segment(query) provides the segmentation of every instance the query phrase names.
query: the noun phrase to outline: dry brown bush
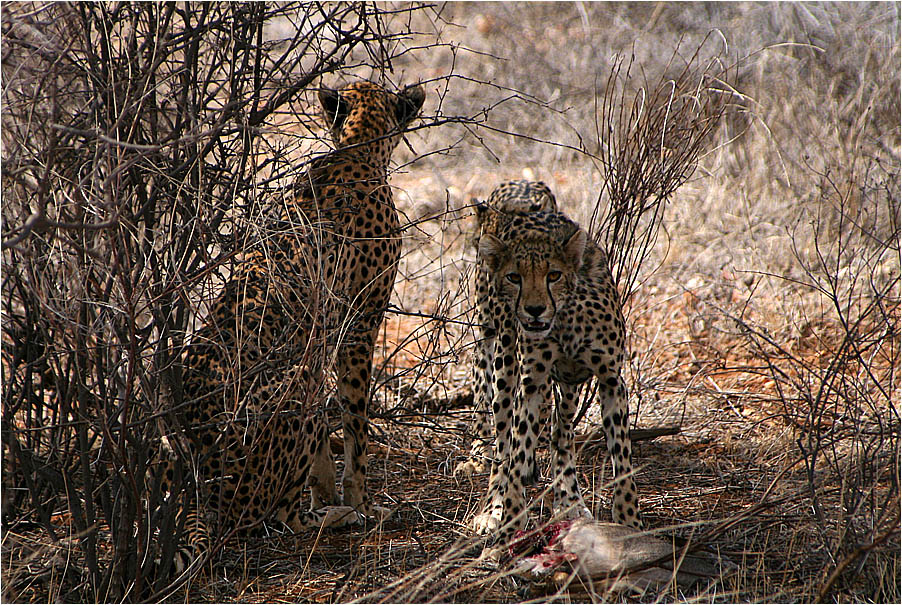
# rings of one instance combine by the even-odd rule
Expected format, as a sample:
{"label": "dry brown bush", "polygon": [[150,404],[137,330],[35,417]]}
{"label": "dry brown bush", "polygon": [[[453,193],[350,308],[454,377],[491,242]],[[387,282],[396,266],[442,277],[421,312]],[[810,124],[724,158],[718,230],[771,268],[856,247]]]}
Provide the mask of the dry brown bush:
{"label": "dry brown bush", "polygon": [[[182,442],[180,354],[244,248],[266,249],[273,224],[268,218],[304,167],[297,157],[318,150],[319,130],[308,98],[323,79],[362,65],[381,80],[415,7],[389,9],[363,4],[79,4],[8,3],[3,6],[3,381],[4,515],[5,595],[36,594],[51,600],[106,601],[160,599],[187,577],[174,579],[155,560],[170,561],[185,519],[176,513],[195,492],[202,501],[203,491]],[[181,463],[183,481],[166,499],[148,470],[161,451],[161,436]],[[250,414],[239,395],[268,367],[243,368],[233,363],[236,375],[222,386],[226,410],[237,420]],[[311,341],[307,363],[328,369],[331,360]],[[235,353],[225,342],[209,342],[227,360]],[[268,413],[305,413],[280,404]],[[32,525],[45,532],[37,538],[21,535]],[[270,138],[274,123],[292,126]],[[322,283],[313,268],[310,283]]]}

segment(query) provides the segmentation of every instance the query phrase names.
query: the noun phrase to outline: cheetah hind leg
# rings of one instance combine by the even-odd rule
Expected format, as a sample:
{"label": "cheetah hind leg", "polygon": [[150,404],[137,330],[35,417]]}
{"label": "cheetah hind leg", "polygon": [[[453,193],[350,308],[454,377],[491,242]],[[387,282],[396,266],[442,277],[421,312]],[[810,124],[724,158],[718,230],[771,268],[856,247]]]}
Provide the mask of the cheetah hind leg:
{"label": "cheetah hind leg", "polygon": [[[495,339],[485,327],[477,330],[477,339],[473,355],[472,373],[474,405],[474,415],[471,429],[475,429],[475,435],[472,440],[469,458],[455,467],[454,475],[470,475],[486,472],[487,461],[491,460],[494,447],[494,430],[492,413],[490,409],[494,396],[493,387],[494,383],[493,366]],[[483,323],[484,311],[479,311],[479,322]]]}
{"label": "cheetah hind leg", "polygon": [[553,512],[557,516],[570,520],[579,518],[592,519],[592,515],[584,501],[578,483],[578,474],[575,467],[574,452],[574,426],[573,422],[578,406],[578,389],[575,385],[559,383],[559,395],[555,404],[554,424],[551,440],[553,464],[554,488]]}
{"label": "cheetah hind leg", "polygon": [[[363,523],[364,517],[351,506],[340,505],[340,499],[336,486],[336,472],[328,435],[328,425],[316,415],[305,423],[305,431],[315,445],[309,468],[306,474],[306,483],[311,489],[311,509],[298,515],[296,522],[285,521],[294,530],[316,527],[330,527],[335,528]],[[374,505],[372,512],[378,522],[390,517],[390,510]]]}
{"label": "cheetah hind leg", "polygon": [[615,522],[626,526],[642,529],[642,523],[638,500],[638,494],[632,474],[631,453],[631,443],[628,423],[629,419],[628,401],[625,384],[619,373],[612,373],[608,376],[598,375],[599,395],[602,405],[603,422],[608,451],[613,463],[614,471],[614,493],[612,501],[612,517]]}
{"label": "cheetah hind leg", "polygon": [[[280,451],[291,452],[296,465],[281,481],[288,481],[279,497],[274,516],[294,532],[320,527],[339,527],[361,522],[360,516],[350,507],[338,506],[339,499],[335,483],[335,469],[329,444],[327,423],[320,415],[316,414],[300,422],[295,418],[280,419],[280,424],[275,427],[273,433],[281,442]],[[302,497],[304,488],[309,486],[311,491],[311,510],[302,510]]]}
{"label": "cheetah hind leg", "polygon": [[[388,519],[391,515],[391,509],[376,505],[371,506],[371,515],[368,517],[359,512],[352,506],[336,504],[341,501],[334,484],[334,465],[330,465],[332,481],[325,484],[332,489],[323,489],[321,476],[312,475],[310,484],[312,504],[311,510],[301,515],[301,523],[307,527],[341,527],[363,523],[365,519],[371,519],[378,523]],[[329,494],[323,497],[322,493]]]}
{"label": "cheetah hind leg", "polygon": [[486,461],[490,459],[493,449],[493,430],[490,413],[484,405],[477,404],[473,421],[476,432],[468,459],[456,465],[452,474],[469,476],[485,472],[487,466]]}

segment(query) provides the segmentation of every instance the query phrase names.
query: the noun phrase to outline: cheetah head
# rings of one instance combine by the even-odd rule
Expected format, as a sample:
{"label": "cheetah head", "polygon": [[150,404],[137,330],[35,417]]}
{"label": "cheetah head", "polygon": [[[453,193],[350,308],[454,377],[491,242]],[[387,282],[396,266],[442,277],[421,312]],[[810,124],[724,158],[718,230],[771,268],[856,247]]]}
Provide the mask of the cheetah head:
{"label": "cheetah head", "polygon": [[396,93],[389,91],[374,83],[366,81],[358,81],[338,90],[323,87],[318,94],[323,110],[324,120],[331,133],[333,141],[338,149],[354,145],[367,146],[367,153],[375,153],[387,161],[405,129],[418,114],[425,100],[425,92],[420,85],[410,86]]}
{"label": "cheetah head", "polygon": [[552,329],[556,313],[572,292],[576,273],[581,266],[587,239],[586,232],[578,228],[562,245],[546,233],[535,231],[522,238],[512,242],[506,242],[491,234],[483,234],[479,241],[478,251],[481,258],[485,260],[494,278],[498,295],[514,309],[521,332],[525,337],[538,339],[547,337]]}

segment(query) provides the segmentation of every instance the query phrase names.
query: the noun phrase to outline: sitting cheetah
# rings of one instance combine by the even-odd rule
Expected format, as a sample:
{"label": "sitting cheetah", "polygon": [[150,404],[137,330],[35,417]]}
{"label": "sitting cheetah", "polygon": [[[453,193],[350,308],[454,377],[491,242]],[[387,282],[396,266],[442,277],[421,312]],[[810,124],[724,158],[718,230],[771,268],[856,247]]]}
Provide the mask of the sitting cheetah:
{"label": "sitting cheetah", "polygon": [[[478,260],[473,280],[473,290],[475,294],[475,347],[473,369],[475,423],[476,436],[473,440],[469,460],[456,466],[455,473],[476,473],[485,471],[485,461],[490,459],[493,446],[493,427],[489,411],[493,397],[492,362],[495,349],[495,337],[497,330],[489,309],[489,298],[494,296],[489,272],[485,262]],[[500,224],[509,218],[509,214],[545,211],[557,212],[557,205],[553,193],[543,181],[518,180],[504,182],[494,189],[486,201],[476,206],[476,218],[477,224],[473,243],[476,248],[481,233],[497,234]]]}
{"label": "sitting cheetah", "polygon": [[[247,250],[211,309],[206,325],[195,334],[183,358],[183,402],[181,409],[199,477],[219,522],[235,527],[249,526],[272,516],[296,531],[312,525],[346,523],[375,512],[366,491],[368,412],[374,344],[394,284],[400,253],[400,222],[387,181],[391,153],[422,106],[426,95],[419,85],[394,93],[364,80],[340,90],[322,89],[319,98],[336,150],[316,159],[291,189],[265,245]],[[326,345],[337,354],[337,393],[342,407],[345,461],[342,507],[321,508],[337,503],[334,466],[329,449],[327,426],[321,417],[302,418],[298,412],[310,408],[309,401],[324,398],[322,372],[316,371],[313,353]],[[195,551],[206,544],[202,516],[193,516],[188,522]],[[300,494],[306,483],[312,487],[313,512],[301,511]],[[173,467],[169,464],[165,479],[171,482]]]}
{"label": "sitting cheetah", "polygon": [[591,516],[580,495],[573,458],[573,419],[577,406],[577,386],[593,376],[597,378],[607,445],[614,464],[615,486],[612,509],[614,521],[639,528],[641,524],[636,489],[631,474],[631,445],[629,436],[627,393],[620,372],[624,359],[625,335],[619,300],[604,253],[587,239],[587,233],[561,213],[539,212],[499,216],[494,233],[482,233],[477,250],[491,277],[492,288],[487,299],[487,312],[496,330],[492,370],[495,449],[487,496],[482,512],[473,519],[477,533],[492,533],[501,528],[495,538],[504,542],[525,524],[524,485],[534,477],[534,454],[542,411],[551,401],[553,379],[560,388],[560,401],[555,410],[553,436],[554,512],[570,517]]}

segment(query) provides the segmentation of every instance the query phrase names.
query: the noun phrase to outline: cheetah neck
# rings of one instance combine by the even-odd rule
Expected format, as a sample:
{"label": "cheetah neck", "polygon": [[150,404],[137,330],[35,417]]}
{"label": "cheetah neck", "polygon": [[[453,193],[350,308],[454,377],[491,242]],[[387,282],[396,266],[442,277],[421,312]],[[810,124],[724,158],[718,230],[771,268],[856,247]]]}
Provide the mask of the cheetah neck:
{"label": "cheetah neck", "polygon": [[[318,181],[324,179],[332,181],[346,171],[350,174],[357,173],[355,178],[378,184],[383,184],[387,182],[389,170],[389,158],[382,158],[369,152],[364,148],[351,147],[338,149],[314,161],[309,173]],[[349,165],[352,169],[348,170]]]}
{"label": "cheetah neck", "polygon": [[341,146],[333,152],[336,157],[336,161],[343,162],[347,161],[358,163],[362,166],[366,166],[384,176],[388,172],[391,160],[391,156],[394,145],[391,139],[381,139],[361,138],[361,140],[354,139],[343,141]]}
{"label": "cheetah neck", "polygon": [[[388,211],[389,222],[394,223],[398,221],[394,204],[387,182],[387,165],[378,163],[361,153],[354,153],[350,150],[339,150],[314,161],[308,171],[295,182],[294,189],[296,197],[282,209],[283,220],[290,220],[295,216],[315,217],[319,220],[331,222],[345,229],[355,230],[356,216],[368,206],[379,207],[381,213]],[[377,197],[371,197],[374,191],[381,191]],[[364,192],[365,198],[357,197]]]}

